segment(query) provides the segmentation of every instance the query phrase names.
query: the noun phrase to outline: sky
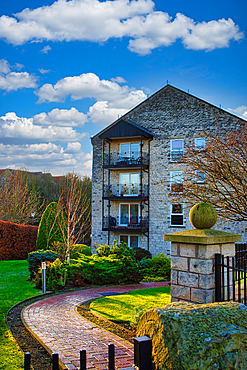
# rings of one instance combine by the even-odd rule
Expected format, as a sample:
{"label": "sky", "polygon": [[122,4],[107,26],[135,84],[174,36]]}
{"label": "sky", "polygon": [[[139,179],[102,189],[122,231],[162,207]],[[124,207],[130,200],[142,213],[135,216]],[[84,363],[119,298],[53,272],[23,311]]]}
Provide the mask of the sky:
{"label": "sky", "polygon": [[0,2],[0,168],[25,169],[29,171],[40,171],[57,176],[72,172],[91,177],[92,157],[92,147],[90,138],[168,83],[241,117],[247,119],[247,43],[246,0],[176,0],[172,1],[158,0],[113,0],[109,1],[89,0],[59,0],[54,2],[49,0],[16,0]]}

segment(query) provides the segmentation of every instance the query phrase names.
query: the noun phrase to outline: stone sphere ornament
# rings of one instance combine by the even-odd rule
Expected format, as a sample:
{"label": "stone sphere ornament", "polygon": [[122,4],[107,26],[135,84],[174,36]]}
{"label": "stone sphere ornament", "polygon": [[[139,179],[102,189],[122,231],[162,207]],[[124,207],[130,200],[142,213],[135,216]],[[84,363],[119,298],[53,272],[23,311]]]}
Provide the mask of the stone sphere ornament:
{"label": "stone sphere ornament", "polygon": [[191,208],[189,215],[189,219],[191,224],[197,229],[209,229],[214,226],[217,220],[217,214],[215,209],[211,204],[205,203],[201,202],[203,203],[198,203]]}

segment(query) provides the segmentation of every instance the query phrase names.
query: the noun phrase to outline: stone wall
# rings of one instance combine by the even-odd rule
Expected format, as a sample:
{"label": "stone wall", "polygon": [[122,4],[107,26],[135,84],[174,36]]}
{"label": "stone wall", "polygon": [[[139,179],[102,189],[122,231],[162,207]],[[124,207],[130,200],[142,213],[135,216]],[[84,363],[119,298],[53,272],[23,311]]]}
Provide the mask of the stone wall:
{"label": "stone wall", "polygon": [[[185,147],[191,145],[195,137],[201,136],[205,131],[214,132],[218,128],[223,136],[230,130],[234,130],[247,122],[187,93],[181,91],[168,85],[164,88],[133,109],[120,119],[135,123],[141,127],[148,130],[154,134],[154,138],[151,142],[150,151],[150,175],[151,181],[149,202],[150,206],[149,239],[150,250],[152,254],[162,252],[170,255],[170,243],[163,241],[164,234],[177,231],[181,228],[170,226],[170,203],[168,198],[168,194],[170,187],[170,171],[181,170],[181,164],[170,161],[170,140],[176,138],[184,138],[184,143]],[[107,242],[107,232],[102,232],[102,221],[101,217],[102,211],[102,144],[100,139],[96,136],[91,140],[94,148],[93,161],[93,192],[92,215],[92,240],[95,245]],[[247,225],[246,223],[233,223],[220,225],[219,229],[223,231],[235,232],[243,235],[243,241],[246,241],[244,230]],[[188,213],[185,212],[184,217],[185,221],[183,229],[190,229],[191,227],[188,217]]]}

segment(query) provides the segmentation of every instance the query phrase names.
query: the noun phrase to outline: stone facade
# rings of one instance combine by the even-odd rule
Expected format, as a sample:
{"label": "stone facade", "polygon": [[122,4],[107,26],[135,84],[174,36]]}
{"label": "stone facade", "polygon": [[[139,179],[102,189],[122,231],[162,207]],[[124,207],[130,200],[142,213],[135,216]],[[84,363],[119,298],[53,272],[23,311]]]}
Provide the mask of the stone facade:
{"label": "stone facade", "polygon": [[[149,169],[150,177],[149,200],[149,249],[152,254],[162,252],[170,256],[170,242],[164,241],[163,237],[165,233],[175,232],[182,229],[186,230],[191,228],[187,213],[185,211],[183,225],[179,227],[171,226],[171,206],[168,194],[170,187],[170,171],[179,171],[183,169],[181,164],[172,162],[170,156],[170,145],[171,139],[184,139],[184,147],[190,145],[196,137],[201,137],[205,131],[214,132],[218,126],[222,135],[226,134],[230,130],[234,130],[241,127],[246,121],[189,94],[168,85],[120,118],[128,122],[132,122],[142,128],[147,130],[153,134],[153,138],[150,142],[150,165]],[[98,135],[92,138],[93,149],[92,200],[92,241],[94,248],[99,244],[108,243],[108,231],[102,231],[102,154],[102,141]],[[242,235],[245,242],[244,230],[247,225],[243,223],[222,224],[219,228],[224,231],[234,232]],[[139,233],[139,246],[148,248],[147,236]],[[121,139],[114,141],[112,148],[118,153]],[[119,170],[115,174],[111,174],[111,180],[117,184],[119,180]],[[115,233],[111,232],[109,241],[110,245],[114,239],[118,238],[119,232]],[[118,213],[118,203],[112,202],[111,212]],[[101,132],[103,132],[117,124],[118,120]],[[147,150],[147,141],[144,140],[143,150]],[[130,142],[134,142],[137,138],[133,138]]]}

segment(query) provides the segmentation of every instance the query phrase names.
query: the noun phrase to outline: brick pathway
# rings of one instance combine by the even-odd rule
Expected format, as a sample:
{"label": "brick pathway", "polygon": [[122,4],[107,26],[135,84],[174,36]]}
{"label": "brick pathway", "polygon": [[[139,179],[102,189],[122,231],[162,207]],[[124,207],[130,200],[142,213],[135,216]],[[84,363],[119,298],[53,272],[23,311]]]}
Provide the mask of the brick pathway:
{"label": "brick pathway", "polygon": [[75,309],[77,305],[88,300],[104,296],[109,292],[120,293],[124,293],[132,290],[164,286],[168,286],[168,283],[160,282],[162,283],[145,283],[123,286],[106,287],[87,289],[67,294],[64,294],[39,301],[26,308],[23,313],[24,322],[29,331],[39,340],[49,353],[58,353],[65,369],[79,369],[79,354],[81,349],[86,349],[87,353],[87,369],[97,369],[102,370],[108,368],[108,344],[112,342],[115,346],[115,365],[117,369],[133,365],[133,345],[126,341],[116,336],[101,329],[94,324],[91,324],[76,313]]}

